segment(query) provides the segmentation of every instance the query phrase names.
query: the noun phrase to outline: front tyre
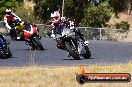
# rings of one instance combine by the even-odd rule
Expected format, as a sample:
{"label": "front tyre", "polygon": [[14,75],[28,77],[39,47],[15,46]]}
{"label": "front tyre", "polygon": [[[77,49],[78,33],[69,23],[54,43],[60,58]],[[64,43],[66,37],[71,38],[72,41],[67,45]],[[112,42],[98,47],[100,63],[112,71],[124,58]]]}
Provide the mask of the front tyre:
{"label": "front tyre", "polygon": [[85,46],[86,54],[85,52],[82,56],[86,59],[89,59],[91,57],[91,53],[88,47],[89,46]]}
{"label": "front tyre", "polygon": [[72,49],[72,45],[71,47],[69,43],[65,43],[65,47],[66,49],[72,57],[76,60],[80,60],[80,58],[78,54],[75,54],[77,53],[73,50]]}
{"label": "front tyre", "polygon": [[38,39],[34,37],[33,40],[34,43],[37,49],[38,46],[41,51],[45,50],[44,49],[42,45]]}
{"label": "front tyre", "polygon": [[8,58],[12,57],[12,54],[8,46],[7,48],[6,57]]}

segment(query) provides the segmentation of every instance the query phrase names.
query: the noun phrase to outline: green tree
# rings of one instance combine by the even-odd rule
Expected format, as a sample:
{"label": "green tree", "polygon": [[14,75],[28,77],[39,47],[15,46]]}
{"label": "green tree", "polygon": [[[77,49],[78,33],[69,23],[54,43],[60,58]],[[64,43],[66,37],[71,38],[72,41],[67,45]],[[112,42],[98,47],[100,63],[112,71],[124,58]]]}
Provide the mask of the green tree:
{"label": "green tree", "polygon": [[[79,23],[84,16],[84,10],[88,3],[88,0],[79,0],[81,1],[75,0],[65,0],[64,17],[65,15],[66,17],[76,19],[77,24]],[[44,20],[45,23],[47,23],[47,21],[50,17],[51,12],[53,12],[57,6],[59,6],[61,10],[62,4],[62,0],[34,0],[34,1],[36,5],[34,8],[35,10],[35,15],[38,16],[43,20]]]}
{"label": "green tree", "polygon": [[100,4],[99,6],[95,6],[91,5],[86,8],[85,11],[85,16],[82,20],[80,24],[82,26],[98,27],[104,27],[105,23],[109,21],[110,18],[112,13],[113,13],[113,11],[111,7],[109,7],[108,3],[105,2],[105,3]]}
{"label": "green tree", "polygon": [[71,18],[77,20],[75,22],[77,23],[74,23],[78,26],[79,23],[81,22],[82,18],[86,17],[84,16],[85,8],[90,5],[90,1],[89,3],[88,0],[67,0],[66,2],[65,0],[65,5],[64,14],[66,17]]}
{"label": "green tree", "polygon": [[[76,22],[75,20],[77,27],[80,22],[80,25],[85,26],[95,26],[102,27],[105,23],[106,22],[109,20],[112,12],[112,10],[109,6],[108,3],[104,5],[104,2],[108,2],[108,0],[101,0],[101,4],[102,2],[103,4],[95,6],[95,4],[91,4],[91,2],[87,0],[65,0],[64,16],[68,17],[66,18],[71,18],[76,20]],[[35,15],[40,17],[46,24],[48,22],[46,21],[50,19],[50,13],[53,12],[56,7],[59,6],[61,7],[62,5],[62,0],[34,0],[35,4],[36,4],[35,8],[34,12],[35,10]]]}
{"label": "green tree", "polygon": [[118,14],[118,12],[122,12],[122,11],[127,9],[128,8],[128,4],[130,0],[109,0],[109,2],[110,6],[114,8],[114,12],[115,12],[117,16]]}
{"label": "green tree", "polygon": [[34,14],[35,16],[40,18],[40,19],[44,21],[44,23],[48,23],[47,22],[50,17],[51,12],[53,12],[57,6],[61,6],[62,2],[62,0],[34,0],[35,4],[36,4],[34,8],[34,12],[36,12]]}
{"label": "green tree", "polygon": [[16,6],[20,6],[20,4],[21,6],[20,1],[22,4],[23,0],[1,0],[0,3],[0,20],[3,20],[4,13],[6,8],[9,8],[13,10],[14,12],[16,8]]}

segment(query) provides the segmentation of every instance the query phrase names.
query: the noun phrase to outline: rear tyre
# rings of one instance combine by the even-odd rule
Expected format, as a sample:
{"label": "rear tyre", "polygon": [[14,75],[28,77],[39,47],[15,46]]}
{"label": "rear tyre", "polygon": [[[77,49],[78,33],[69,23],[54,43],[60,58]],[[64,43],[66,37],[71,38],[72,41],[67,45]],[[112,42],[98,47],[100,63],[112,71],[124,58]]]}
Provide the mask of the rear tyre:
{"label": "rear tyre", "polygon": [[65,45],[66,49],[72,57],[76,60],[80,60],[80,58],[78,54],[76,54],[76,52],[72,50],[72,48],[69,43],[66,43]]}
{"label": "rear tyre", "polygon": [[37,38],[33,38],[34,43],[35,41],[36,49],[38,46],[40,50],[43,51],[44,49],[42,45],[38,39]]}
{"label": "rear tyre", "polygon": [[89,59],[91,57],[91,53],[88,47],[86,45],[85,47],[86,53],[82,55],[85,59]]}

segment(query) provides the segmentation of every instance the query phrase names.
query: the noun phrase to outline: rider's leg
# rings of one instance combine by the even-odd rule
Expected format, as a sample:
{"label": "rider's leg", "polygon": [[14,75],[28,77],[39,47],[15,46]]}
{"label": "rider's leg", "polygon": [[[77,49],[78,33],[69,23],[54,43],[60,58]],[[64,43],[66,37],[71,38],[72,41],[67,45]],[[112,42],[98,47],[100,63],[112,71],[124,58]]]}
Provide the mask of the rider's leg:
{"label": "rider's leg", "polygon": [[13,39],[16,39],[16,34],[15,27],[12,23],[8,25],[11,27],[9,34],[11,38],[11,39],[15,40]]}
{"label": "rider's leg", "polygon": [[61,25],[58,26],[59,35],[63,34],[62,33],[62,29],[63,29]]}

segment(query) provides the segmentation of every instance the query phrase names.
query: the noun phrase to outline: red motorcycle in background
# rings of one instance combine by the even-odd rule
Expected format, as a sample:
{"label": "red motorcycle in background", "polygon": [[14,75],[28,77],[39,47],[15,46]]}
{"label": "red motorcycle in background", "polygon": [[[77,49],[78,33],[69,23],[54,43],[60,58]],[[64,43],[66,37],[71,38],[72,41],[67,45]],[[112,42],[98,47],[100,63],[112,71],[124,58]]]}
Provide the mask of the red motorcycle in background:
{"label": "red motorcycle in background", "polygon": [[40,41],[40,36],[39,38],[38,30],[36,26],[37,25],[32,25],[29,23],[23,21],[19,21],[19,23],[17,23],[16,28],[17,29],[19,30],[19,28],[22,29],[23,27],[23,34],[22,34],[26,41],[32,48],[33,50],[38,49],[40,49],[42,52],[44,49]]}

